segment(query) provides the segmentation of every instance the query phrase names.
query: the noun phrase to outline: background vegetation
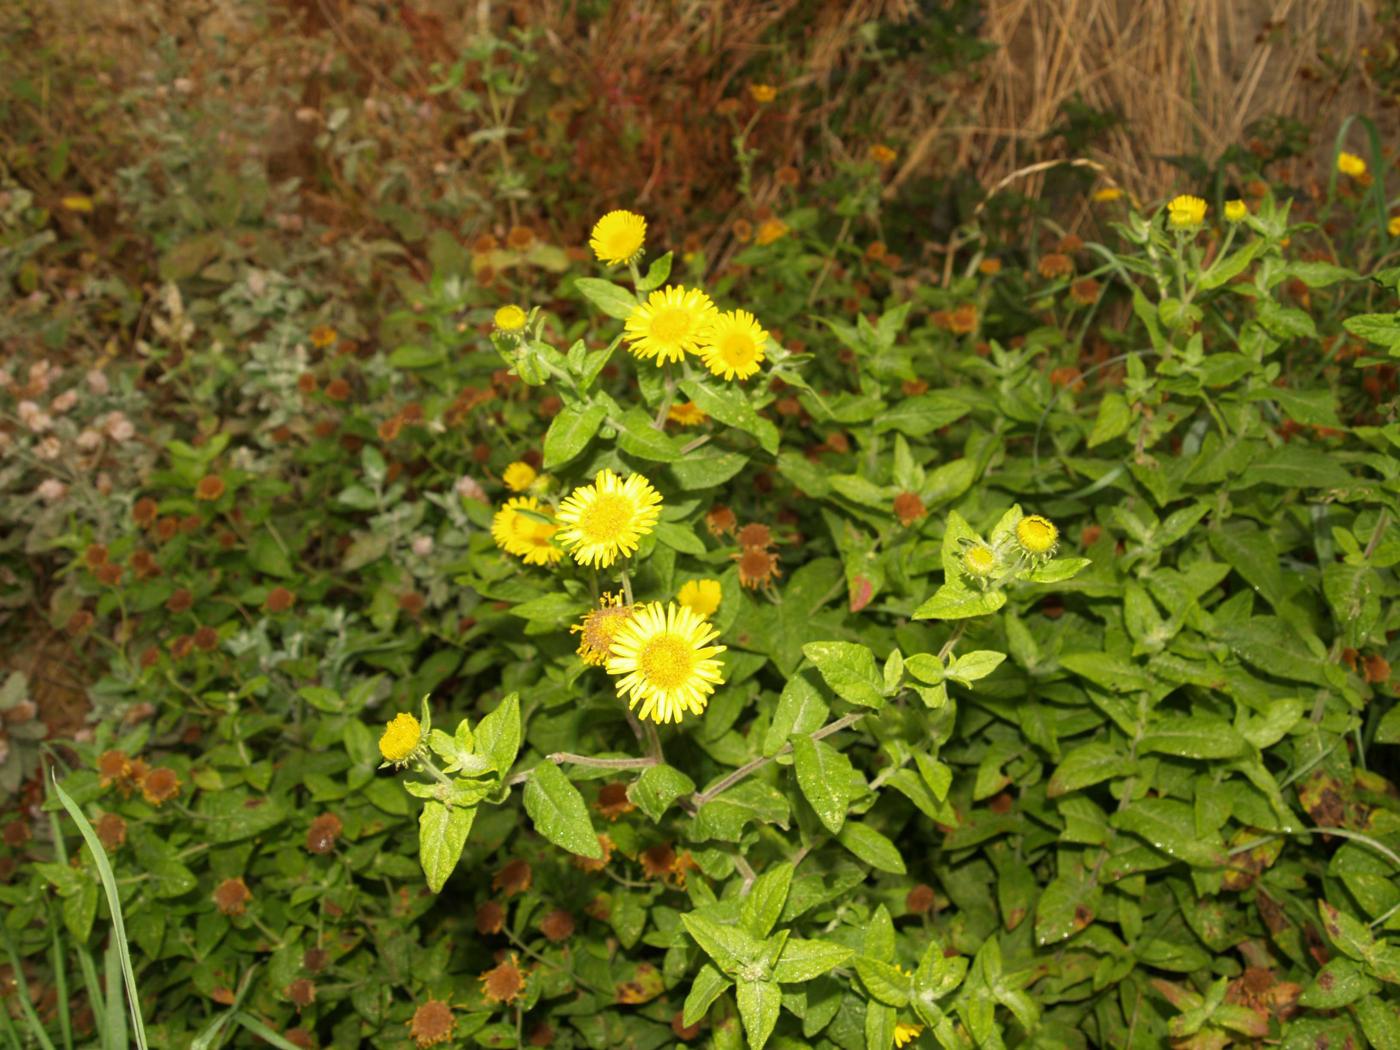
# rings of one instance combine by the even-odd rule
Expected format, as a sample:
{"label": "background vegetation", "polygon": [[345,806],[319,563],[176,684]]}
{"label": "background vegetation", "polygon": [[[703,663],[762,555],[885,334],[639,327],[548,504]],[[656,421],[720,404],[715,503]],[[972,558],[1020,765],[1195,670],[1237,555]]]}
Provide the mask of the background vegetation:
{"label": "background vegetation", "polygon": [[[1396,137],[1400,20],[1391,0],[1323,5],[993,0],[732,3],[80,3],[4,4],[0,105],[0,544],[3,1031],[8,1045],[726,1047],[1396,1045],[1400,942],[1396,561],[1400,561]],[[490,537],[513,461],[530,464],[545,512],[604,468],[647,477],[664,499],[661,521],[626,565],[638,600],[669,602],[692,580],[717,580],[724,680],[702,716],[652,731],[628,716],[606,672],[581,663],[570,627],[622,582],[615,569],[522,565]],[[635,359],[619,339],[637,298],[666,283],[703,288],[725,309],[750,309],[771,336],[760,373],[743,382]],[[420,766],[383,770],[376,740],[401,711],[452,733],[431,740],[458,793],[443,801]],[[648,251],[637,272],[601,265],[586,246],[594,221],[616,207],[646,215]],[[1055,522],[1058,550],[1028,555],[1015,539],[1023,514]],[[1180,193],[1207,203],[1205,223],[1172,228],[1163,204]],[[499,332],[495,312],[510,303],[530,311],[524,335]],[[985,540],[997,569],[980,577],[964,558]],[[139,1018],[125,1009],[123,971],[138,989]]]}

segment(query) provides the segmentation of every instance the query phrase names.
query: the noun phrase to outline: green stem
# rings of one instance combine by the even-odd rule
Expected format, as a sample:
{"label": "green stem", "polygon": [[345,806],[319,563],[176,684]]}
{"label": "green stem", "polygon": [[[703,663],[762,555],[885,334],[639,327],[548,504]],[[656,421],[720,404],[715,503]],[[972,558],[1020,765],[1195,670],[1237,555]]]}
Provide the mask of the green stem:
{"label": "green stem", "polygon": [[[772,756],[761,756],[732,771],[713,786],[705,791],[696,793],[691,796],[690,803],[696,810],[774,759],[790,752],[793,746],[788,742]],[[812,740],[820,740],[852,725],[871,712],[860,711],[848,714],[811,733]]]}

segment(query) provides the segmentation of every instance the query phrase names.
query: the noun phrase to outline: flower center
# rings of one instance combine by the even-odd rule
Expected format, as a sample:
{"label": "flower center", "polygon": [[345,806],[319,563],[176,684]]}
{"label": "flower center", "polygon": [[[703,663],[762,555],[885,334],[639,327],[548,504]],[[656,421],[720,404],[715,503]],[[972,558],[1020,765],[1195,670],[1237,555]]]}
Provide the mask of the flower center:
{"label": "flower center", "polygon": [[605,542],[618,538],[632,522],[635,515],[635,508],[631,500],[623,495],[615,493],[604,493],[598,495],[579,518],[579,530],[592,542]]}
{"label": "flower center", "polygon": [[665,690],[676,689],[687,681],[693,672],[695,661],[694,650],[681,639],[669,634],[663,634],[647,642],[640,654],[638,662],[642,673],[651,684]]}
{"label": "flower center", "polygon": [[719,347],[721,355],[728,365],[742,365],[751,362],[754,356],[754,342],[748,334],[741,332],[732,332],[723,337]]}
{"label": "flower center", "polygon": [[1034,552],[1042,552],[1049,549],[1056,540],[1056,530],[1052,524],[1038,517],[1029,517],[1022,520],[1018,526],[1018,535],[1023,545]]}
{"label": "flower center", "polygon": [[582,633],[583,639],[586,645],[604,655],[609,653],[613,638],[630,617],[632,613],[631,607],[615,606],[596,610],[588,614],[585,620]]}
{"label": "flower center", "polygon": [[673,307],[662,308],[653,318],[651,325],[651,334],[654,338],[668,342],[678,342],[688,334],[691,323],[691,313],[682,307]]}
{"label": "flower center", "polygon": [[984,572],[992,568],[994,561],[992,553],[987,548],[973,548],[966,554],[966,562],[971,569],[980,572]]}

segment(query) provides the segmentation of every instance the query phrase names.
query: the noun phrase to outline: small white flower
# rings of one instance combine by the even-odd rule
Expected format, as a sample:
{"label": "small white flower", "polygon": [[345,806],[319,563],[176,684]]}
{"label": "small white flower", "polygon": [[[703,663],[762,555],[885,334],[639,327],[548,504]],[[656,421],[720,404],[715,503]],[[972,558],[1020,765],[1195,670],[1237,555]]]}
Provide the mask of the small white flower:
{"label": "small white flower", "polygon": [[459,497],[484,502],[488,500],[483,488],[475,479],[468,475],[464,475],[454,484],[454,490]]}
{"label": "small white flower", "polygon": [[33,450],[36,457],[45,461],[56,460],[62,451],[62,444],[56,436],[50,435],[37,443]]}
{"label": "small white flower", "polygon": [[63,414],[72,409],[77,402],[78,396],[75,389],[70,388],[59,395],[52,401],[50,407],[53,412],[59,414]]}
{"label": "small white flower", "polygon": [[61,499],[67,494],[68,486],[57,479],[49,478],[42,482],[36,490],[36,496],[47,503],[54,503]]}
{"label": "small white flower", "polygon": [[75,440],[76,447],[82,452],[91,452],[97,450],[101,445],[103,440],[102,433],[89,428],[82,431]]}
{"label": "small white flower", "polygon": [[95,369],[89,371],[85,377],[88,388],[94,394],[98,396],[105,396],[110,391],[110,384],[104,372]]}
{"label": "small white flower", "polygon": [[411,545],[414,554],[421,558],[426,558],[431,554],[434,548],[434,541],[432,537],[427,535],[421,535],[414,538]]}

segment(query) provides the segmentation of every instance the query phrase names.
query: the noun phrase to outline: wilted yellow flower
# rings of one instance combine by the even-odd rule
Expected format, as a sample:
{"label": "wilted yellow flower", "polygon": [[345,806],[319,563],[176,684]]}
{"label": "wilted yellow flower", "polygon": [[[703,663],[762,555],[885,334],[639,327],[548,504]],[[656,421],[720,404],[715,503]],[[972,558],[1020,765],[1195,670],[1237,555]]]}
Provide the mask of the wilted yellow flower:
{"label": "wilted yellow flower", "polygon": [[765,246],[772,243],[786,235],[789,231],[789,227],[782,221],[778,219],[769,219],[760,224],[755,236],[755,240],[758,245]]}
{"label": "wilted yellow flower", "polygon": [[897,155],[896,151],[887,145],[883,144],[875,144],[869,148],[869,157],[878,165],[882,167],[888,166],[896,159]]}
{"label": "wilted yellow flower", "polygon": [[501,307],[495,311],[493,320],[497,330],[503,333],[512,334],[517,333],[525,327],[527,320],[527,315],[521,307],[512,304]]}
{"label": "wilted yellow flower", "polygon": [[1244,201],[1240,199],[1235,199],[1226,202],[1224,206],[1224,215],[1227,221],[1234,223],[1242,221],[1248,215],[1248,208]]}
{"label": "wilted yellow flower", "polygon": [[704,362],[712,373],[727,380],[746,379],[756,373],[765,357],[765,346],[769,336],[750,312],[741,309],[720,314],[706,331],[698,351]]}
{"label": "wilted yellow flower", "polygon": [[1393,237],[1400,237],[1400,215],[1395,215],[1390,218],[1387,225],[1387,231]]}
{"label": "wilted yellow flower", "polygon": [[683,426],[694,426],[703,423],[709,419],[709,415],[692,402],[674,402],[668,407],[667,419]]}
{"label": "wilted yellow flower", "polygon": [[379,743],[379,749],[385,761],[398,764],[404,763],[416,752],[421,742],[422,732],[421,724],[412,714],[401,713],[388,723]]}
{"label": "wilted yellow flower", "polygon": [[1022,518],[1017,524],[1015,530],[1016,538],[1023,552],[1037,557],[1051,555],[1054,551],[1058,538],[1058,528],[1045,517],[1038,515],[1029,515]]}
{"label": "wilted yellow flower", "polygon": [[65,210],[86,213],[90,213],[95,209],[91,197],[84,195],[69,195],[61,198],[61,204]]}
{"label": "wilted yellow flower", "polygon": [[632,615],[636,606],[622,604],[622,596],[605,593],[599,600],[598,607],[589,611],[578,624],[571,626],[571,633],[579,633],[580,637],[577,653],[586,664],[602,667],[610,654],[613,638]]}
{"label": "wilted yellow flower", "polygon": [[1119,188],[1115,186],[1105,186],[1095,190],[1092,195],[1093,201],[1097,203],[1110,203],[1119,200],[1123,195],[1123,191]]}
{"label": "wilted yellow flower", "polygon": [[722,684],[721,663],[714,658],[727,647],[708,645],[719,634],[710,624],[687,607],[656,602],[639,608],[614,638],[605,670],[618,678],[617,691],[634,709],[640,702],[639,716],[662,724],[681,721],[685,713],[702,714],[715,686]]}
{"label": "wilted yellow flower", "polygon": [[592,484],[576,488],[560,505],[556,517],[562,527],[556,538],[569,549],[577,562],[606,569],[620,557],[628,557],[636,550],[641,538],[654,530],[660,514],[661,496],[644,476],[634,473],[624,481],[611,470],[601,470]]}
{"label": "wilted yellow flower", "polygon": [[311,330],[310,337],[313,346],[319,349],[325,349],[336,343],[338,339],[338,333],[334,328],[328,325],[318,325]]}
{"label": "wilted yellow flower", "polygon": [[722,599],[722,588],[719,580],[709,579],[687,581],[678,592],[677,601],[703,618],[711,616],[718,608]]}
{"label": "wilted yellow flower", "polygon": [[1179,195],[1171,200],[1168,205],[1169,223],[1173,228],[1188,228],[1198,226],[1203,222],[1207,208],[1206,202],[1202,198],[1190,195]]}
{"label": "wilted yellow flower", "polygon": [[601,217],[593,228],[589,245],[599,259],[608,264],[627,263],[638,257],[643,249],[647,225],[643,216],[626,210],[614,210]]}
{"label": "wilted yellow flower", "polygon": [[749,85],[748,89],[751,96],[755,101],[761,104],[771,103],[776,98],[777,92],[777,88],[772,85],[764,83],[755,83]]}
{"label": "wilted yellow flower", "polygon": [[1348,152],[1340,152],[1337,157],[1337,171],[1352,178],[1359,178],[1367,174],[1367,165],[1365,160],[1359,156]]}
{"label": "wilted yellow flower", "polygon": [[646,303],[636,306],[625,321],[625,336],[629,344],[628,350],[640,359],[655,359],[658,366],[670,361],[681,362],[688,353],[698,353],[701,340],[714,318],[716,311],[713,302],[705,292],[680,286],[668,286],[664,289],[651,292]]}
{"label": "wilted yellow flower", "polygon": [[510,463],[503,472],[502,479],[505,485],[513,492],[521,492],[528,488],[536,479],[538,475],[535,469],[527,463],[520,461]]}

